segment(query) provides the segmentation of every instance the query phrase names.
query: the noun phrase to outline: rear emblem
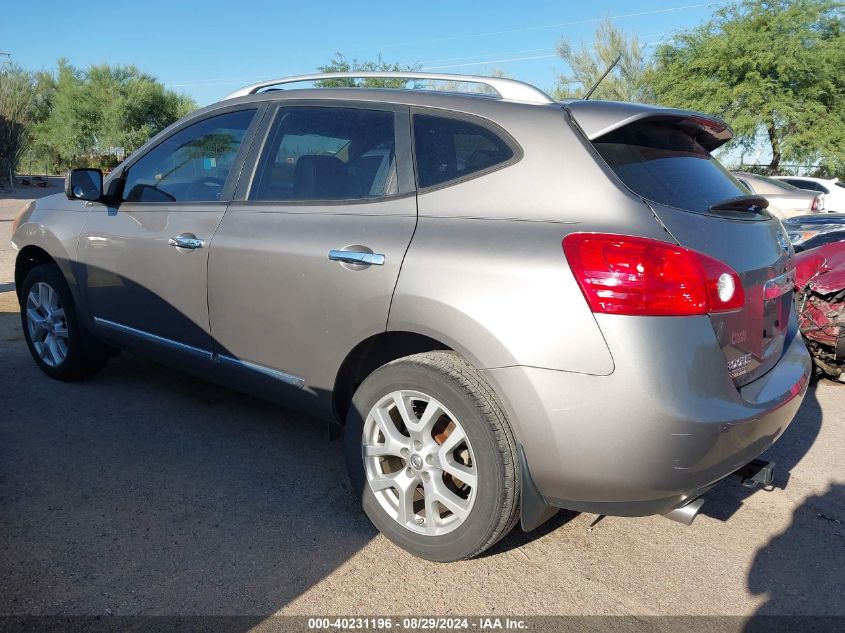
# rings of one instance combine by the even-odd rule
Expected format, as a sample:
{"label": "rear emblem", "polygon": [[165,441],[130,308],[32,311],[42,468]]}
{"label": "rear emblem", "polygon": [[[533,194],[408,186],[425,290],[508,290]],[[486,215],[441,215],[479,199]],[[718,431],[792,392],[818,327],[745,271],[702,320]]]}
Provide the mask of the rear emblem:
{"label": "rear emblem", "polygon": [[731,344],[739,344],[745,342],[747,338],[746,330],[742,330],[740,331],[736,331],[731,333]]}
{"label": "rear emblem", "polygon": [[751,354],[749,353],[729,361],[728,360],[727,366],[731,377],[736,378],[748,372],[747,367],[751,362]]}

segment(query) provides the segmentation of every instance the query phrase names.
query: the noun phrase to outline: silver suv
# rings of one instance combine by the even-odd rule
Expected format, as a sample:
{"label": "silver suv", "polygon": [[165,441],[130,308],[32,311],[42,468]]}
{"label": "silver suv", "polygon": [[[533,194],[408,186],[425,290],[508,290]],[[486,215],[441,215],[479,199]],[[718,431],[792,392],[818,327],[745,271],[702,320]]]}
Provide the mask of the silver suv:
{"label": "silver suv", "polygon": [[51,377],[70,381],[99,370],[117,349],[128,350],[345,425],[345,452],[354,489],[371,521],[391,540],[418,556],[445,562],[477,555],[505,535],[519,519],[530,530],[561,509],[625,516],[663,514],[689,523],[702,504],[701,494],[754,459],[782,434],[802,402],[811,368],[792,307],[793,253],[779,222],[709,154],[732,137],[727,125],[703,114],[636,104],[586,101],[556,102],[532,86],[501,78],[381,73],[375,76],[413,81],[456,80],[487,85],[487,94],[453,94],[424,89],[289,88],[288,84],[348,75],[298,77],[258,83],[177,122],[135,152],[105,180],[97,170],[74,170],[67,176],[66,193],[32,202],[15,221],[16,278],[26,339],[36,363]]}

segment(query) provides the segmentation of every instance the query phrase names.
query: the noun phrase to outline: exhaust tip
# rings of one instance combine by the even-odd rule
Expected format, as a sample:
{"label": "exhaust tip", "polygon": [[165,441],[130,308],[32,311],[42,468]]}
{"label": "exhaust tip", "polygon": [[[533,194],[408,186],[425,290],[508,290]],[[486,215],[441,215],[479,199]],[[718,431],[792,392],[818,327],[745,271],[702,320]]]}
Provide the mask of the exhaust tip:
{"label": "exhaust tip", "polygon": [[692,501],[663,515],[666,518],[685,525],[691,525],[693,521],[701,509],[704,503],[704,499],[700,497]]}

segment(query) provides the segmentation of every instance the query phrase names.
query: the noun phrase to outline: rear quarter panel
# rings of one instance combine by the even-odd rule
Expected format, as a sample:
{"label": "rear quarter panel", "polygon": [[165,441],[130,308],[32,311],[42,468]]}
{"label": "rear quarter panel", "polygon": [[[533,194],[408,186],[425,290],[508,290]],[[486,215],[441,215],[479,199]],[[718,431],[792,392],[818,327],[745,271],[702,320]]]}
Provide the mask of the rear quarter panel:
{"label": "rear quarter panel", "polygon": [[574,278],[569,272],[560,242],[573,225],[516,221],[421,217],[413,240],[405,259],[395,293],[388,323],[388,330],[416,332],[440,340],[462,354],[477,367],[486,368],[525,365],[604,375],[613,371],[613,361],[603,338]]}
{"label": "rear quarter panel", "polygon": [[613,358],[566,262],[561,243],[566,234],[578,231],[600,231],[672,240],[645,202],[613,183],[609,171],[560,108],[481,103],[473,115],[489,118],[509,133],[523,149],[520,161],[495,172],[418,194],[418,225],[398,278],[387,329],[416,332],[440,340],[462,354],[476,366],[484,369],[523,365],[605,376],[613,371]]}

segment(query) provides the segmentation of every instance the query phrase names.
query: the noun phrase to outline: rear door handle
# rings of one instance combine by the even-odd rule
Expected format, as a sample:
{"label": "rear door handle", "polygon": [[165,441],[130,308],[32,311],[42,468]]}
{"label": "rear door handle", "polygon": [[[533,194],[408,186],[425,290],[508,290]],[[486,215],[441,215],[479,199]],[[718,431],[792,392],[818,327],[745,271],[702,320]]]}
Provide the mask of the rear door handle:
{"label": "rear door handle", "polygon": [[194,234],[186,233],[168,239],[168,244],[177,248],[190,249],[190,250],[202,248],[205,246],[204,240],[197,238]]}
{"label": "rear door handle", "polygon": [[328,251],[328,259],[334,261],[351,264],[378,265],[380,266],[384,264],[385,258],[383,254],[369,252],[334,250]]}

